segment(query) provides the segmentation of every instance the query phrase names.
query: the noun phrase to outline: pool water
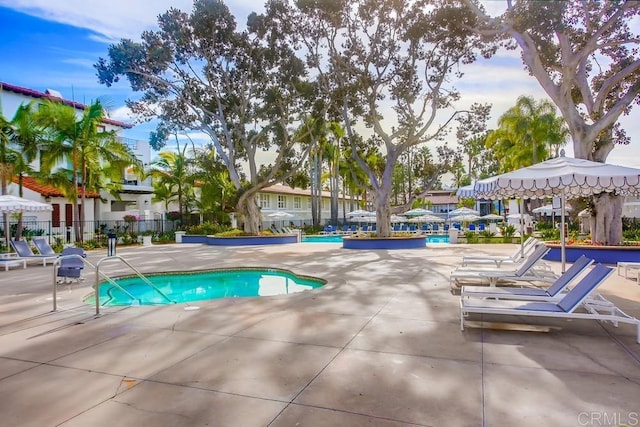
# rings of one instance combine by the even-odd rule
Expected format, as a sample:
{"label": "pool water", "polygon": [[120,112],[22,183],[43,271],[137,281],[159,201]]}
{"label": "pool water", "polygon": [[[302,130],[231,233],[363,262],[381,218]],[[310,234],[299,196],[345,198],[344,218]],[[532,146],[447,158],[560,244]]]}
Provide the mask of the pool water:
{"label": "pool water", "polygon": [[[299,276],[284,270],[248,268],[239,269],[212,270],[195,272],[181,272],[146,275],[147,279],[168,297],[170,302],[154,289],[137,276],[118,278],[113,280],[138,300],[132,301],[130,296],[108,281],[102,282],[100,286],[100,305],[154,305],[174,303],[185,303],[210,299],[269,296],[294,293],[317,288],[326,284],[325,280],[304,276]],[[95,299],[92,294],[85,302],[95,304]]]}
{"label": "pool water", "polygon": [[[302,242],[317,243],[342,243],[342,235],[313,235],[309,236],[302,236]],[[434,235],[432,236],[426,236],[425,238],[427,243],[449,243],[449,237],[444,235]]]}

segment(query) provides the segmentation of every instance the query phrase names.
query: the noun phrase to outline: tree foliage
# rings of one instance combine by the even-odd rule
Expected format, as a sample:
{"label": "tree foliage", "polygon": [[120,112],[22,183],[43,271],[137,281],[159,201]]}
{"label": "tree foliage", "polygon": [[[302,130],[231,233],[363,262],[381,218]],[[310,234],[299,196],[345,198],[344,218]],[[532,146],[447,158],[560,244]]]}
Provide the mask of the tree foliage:
{"label": "tree foliage", "polygon": [[555,106],[550,102],[544,100],[537,102],[532,98],[521,96],[515,105],[502,114],[498,121],[498,129],[489,132],[486,138],[486,146],[490,148],[495,158],[499,160],[499,172],[502,173],[511,171],[534,164],[547,159],[553,155],[558,156],[559,148],[566,144],[568,133],[564,120],[556,115]]}
{"label": "tree foliage", "polygon": [[[399,158],[409,148],[425,142],[439,140],[443,137],[448,124],[456,114],[454,104],[459,98],[459,94],[450,84],[449,79],[459,74],[458,65],[472,62],[479,51],[488,56],[494,48],[480,42],[480,38],[460,24],[474,16],[447,1],[381,1],[372,0],[319,2],[311,0],[299,0],[289,19],[295,39],[303,44],[307,53],[306,62],[318,72],[321,87],[336,104],[350,141],[355,141],[355,125],[360,124],[368,128],[372,135],[367,140],[376,146],[383,155],[384,165],[371,165],[355,145],[351,151],[355,161],[368,177],[367,185],[376,209],[380,236],[390,235],[389,221],[392,210],[402,210],[404,205],[391,209],[390,202],[394,171]],[[438,117],[438,112],[448,111],[448,117]]]}
{"label": "tree foliage", "polygon": [[[143,92],[139,101],[129,101],[129,107],[143,118],[160,117],[161,123],[153,137],[157,149],[169,133],[200,130],[210,138],[218,156],[225,165],[238,194],[238,210],[244,217],[245,231],[258,233],[259,212],[255,197],[259,190],[278,181],[283,181],[299,167],[310,146],[300,148],[289,127],[309,109],[309,99],[314,97],[314,87],[306,80],[304,64],[281,36],[283,28],[279,21],[254,14],[249,15],[246,30],[238,30],[235,18],[221,0],[195,0],[191,14],[172,8],[158,17],[159,31],[144,31],[139,42],[124,39],[109,48],[108,59],[101,58],[96,65],[99,80],[109,86],[124,76],[134,91]],[[272,163],[261,169],[256,156],[270,149],[277,153]],[[244,162],[248,170],[244,174],[240,165]]]}
{"label": "tree foliage", "polygon": [[[639,27],[630,24],[640,16],[640,2],[620,0],[600,1],[579,0],[573,1],[539,1],[525,0],[514,2],[507,0],[507,11],[499,17],[490,18],[475,0],[462,0],[479,21],[468,25],[481,34],[504,38],[507,47],[520,47],[524,64],[562,113],[573,141],[574,154],[578,158],[604,162],[616,143],[629,143],[629,139],[619,125],[618,119],[640,101],[640,53],[638,49],[640,41]],[[622,240],[621,201],[613,203],[608,195],[594,197],[594,218],[592,222],[592,240],[612,244],[618,244]]]}

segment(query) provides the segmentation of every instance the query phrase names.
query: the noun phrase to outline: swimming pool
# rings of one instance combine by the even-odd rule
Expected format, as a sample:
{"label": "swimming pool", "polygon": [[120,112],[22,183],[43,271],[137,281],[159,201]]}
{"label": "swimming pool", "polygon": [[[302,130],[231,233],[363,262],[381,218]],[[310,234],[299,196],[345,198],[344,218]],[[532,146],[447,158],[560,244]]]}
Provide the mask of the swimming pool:
{"label": "swimming pool", "polygon": [[[308,236],[302,236],[302,242],[315,243],[342,243],[342,235],[312,235]],[[429,243],[449,243],[449,237],[444,235],[434,235],[432,236],[425,236],[426,242]]]}
{"label": "swimming pool", "polygon": [[[101,283],[99,295],[101,305],[113,306],[138,304],[143,305],[156,305],[174,303],[185,303],[211,299],[268,296],[288,294],[314,289],[325,285],[326,281],[313,277],[297,275],[287,270],[250,268],[212,270],[191,272],[179,272],[150,274],[145,277],[164,294],[168,297],[169,301],[165,298],[155,289],[136,276],[130,276],[113,279],[116,285],[107,281]],[[84,301],[95,305],[95,297],[91,295]],[[131,296],[136,297],[132,302]],[[117,286],[127,290],[125,292]]]}

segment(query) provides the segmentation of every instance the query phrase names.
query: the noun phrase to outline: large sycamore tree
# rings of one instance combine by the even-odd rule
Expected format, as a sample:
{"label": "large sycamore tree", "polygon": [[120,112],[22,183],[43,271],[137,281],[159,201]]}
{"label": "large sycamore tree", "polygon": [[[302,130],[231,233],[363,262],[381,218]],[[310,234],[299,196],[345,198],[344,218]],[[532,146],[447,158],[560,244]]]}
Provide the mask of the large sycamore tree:
{"label": "large sycamore tree", "polygon": [[[390,215],[407,206],[391,206],[394,170],[401,156],[412,147],[442,138],[450,122],[458,113],[453,106],[460,96],[449,81],[459,76],[459,65],[473,61],[483,45],[479,37],[463,27],[461,23],[473,18],[472,14],[446,1],[372,0],[333,0],[329,1],[297,0],[288,8],[293,15],[289,24],[293,34],[304,49],[308,66],[313,68],[326,95],[336,102],[349,141],[355,145],[357,133],[370,133],[366,141],[377,146],[384,157],[384,165],[370,164],[365,157],[365,151],[353,145],[351,152],[355,161],[368,177],[367,189],[376,212],[379,236],[386,237],[391,234]],[[407,207],[427,189],[416,190]],[[491,47],[486,47],[485,55],[491,54]]]}
{"label": "large sycamore tree", "polygon": [[[579,0],[567,1],[506,1],[507,11],[499,17],[490,17],[475,0],[462,0],[478,19],[476,30],[485,35],[504,37],[509,47],[519,47],[525,65],[560,111],[567,124],[576,157],[600,162],[604,162],[616,143],[629,143],[628,138],[618,124],[618,120],[640,101],[640,54],[638,50],[640,39],[638,26],[632,27],[631,22],[640,18],[640,2],[616,0],[600,1]],[[591,232],[593,242],[616,244],[622,241],[622,223],[621,219],[623,198],[614,194],[603,193],[593,197]]]}
{"label": "large sycamore tree", "polygon": [[[313,87],[306,81],[304,64],[281,36],[280,23],[254,14],[249,15],[246,29],[238,30],[234,16],[221,0],[195,0],[191,14],[172,8],[158,18],[159,31],[144,31],[140,42],[124,39],[109,48],[108,59],[101,58],[96,65],[99,80],[109,86],[125,76],[134,91],[143,92],[140,100],[128,102],[133,111],[143,117],[160,119],[156,142],[175,132],[199,131],[206,134],[215,148],[218,157],[226,166],[237,193],[237,209],[247,233],[258,234],[261,218],[256,196],[260,189],[286,179],[302,164],[310,146],[298,144],[291,129],[307,108],[306,96],[313,96]],[[271,164],[260,167],[260,153],[268,150],[275,152],[275,158]],[[242,162],[246,165],[246,171],[241,168]]]}

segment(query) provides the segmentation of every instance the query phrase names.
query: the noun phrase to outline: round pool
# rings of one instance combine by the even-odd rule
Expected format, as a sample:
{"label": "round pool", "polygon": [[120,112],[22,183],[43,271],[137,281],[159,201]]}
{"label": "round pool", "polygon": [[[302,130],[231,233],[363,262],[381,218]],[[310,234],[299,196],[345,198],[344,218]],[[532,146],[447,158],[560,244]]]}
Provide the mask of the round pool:
{"label": "round pool", "polygon": [[[191,302],[212,299],[243,297],[260,297],[295,293],[321,287],[327,283],[323,279],[298,275],[286,270],[253,268],[237,268],[187,272],[178,272],[151,274],[146,276],[153,286],[136,276],[129,276],[101,282],[99,289],[100,305],[112,306],[117,305],[153,305]],[[92,293],[84,302],[95,304],[95,297]]]}
{"label": "round pool", "polygon": [[[343,243],[342,235],[311,235],[302,237],[302,242],[313,243]],[[432,235],[428,236],[425,236],[426,242],[427,244],[440,243],[449,243],[449,239],[448,235]]]}

